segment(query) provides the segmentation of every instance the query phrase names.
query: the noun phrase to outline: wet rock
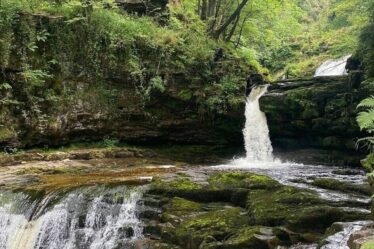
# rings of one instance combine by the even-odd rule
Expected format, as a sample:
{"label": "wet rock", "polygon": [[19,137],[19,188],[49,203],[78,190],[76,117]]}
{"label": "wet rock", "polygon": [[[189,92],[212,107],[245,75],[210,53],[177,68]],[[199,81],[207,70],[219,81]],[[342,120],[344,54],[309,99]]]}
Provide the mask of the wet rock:
{"label": "wet rock", "polygon": [[348,211],[334,206],[327,201],[320,198],[315,192],[288,186],[284,186],[268,177],[249,173],[231,172],[213,174],[207,179],[207,183],[202,184],[194,182],[186,177],[182,177],[169,181],[156,180],[149,190],[153,199],[158,195],[167,201],[162,207],[161,219],[157,223],[153,223],[147,229],[149,233],[160,237],[162,241],[189,249],[206,248],[240,248],[275,248],[279,246],[289,246],[300,242],[305,243],[316,243],[321,239],[326,228],[330,227],[334,222],[367,219],[369,214],[353,211]]}
{"label": "wet rock", "polygon": [[167,201],[168,200],[157,197],[151,196],[146,196],[137,204],[150,207],[159,208],[163,206]]}
{"label": "wet rock", "polygon": [[247,208],[252,221],[255,224],[269,226],[285,226],[294,231],[311,231],[321,233],[334,222],[341,221],[349,221],[368,218],[367,214],[359,212],[347,212],[339,208],[329,206],[327,202],[319,198],[316,193],[291,187],[283,187],[280,189],[272,192],[264,190],[251,191],[248,196]]}
{"label": "wet rock", "polygon": [[86,215],[82,215],[78,217],[78,227],[80,228],[84,228],[85,226],[86,219]]}
{"label": "wet rock", "polygon": [[330,236],[341,231],[343,231],[344,227],[344,223],[342,222],[336,222],[332,224],[332,226],[327,229],[325,233],[325,236]]}
{"label": "wet rock", "polygon": [[143,230],[143,234],[148,235],[159,237],[161,237],[161,233],[162,233],[161,227],[157,221],[150,221],[146,223]]}
{"label": "wet rock", "polygon": [[347,169],[342,169],[340,170],[336,170],[332,171],[333,174],[340,175],[361,175],[365,173],[361,170]]}
{"label": "wet rock", "polygon": [[157,209],[153,208],[146,208],[142,210],[141,209],[138,213],[138,217],[141,219],[143,219],[158,220],[160,217],[161,211]]}
{"label": "wet rock", "polygon": [[367,226],[369,227],[364,227],[364,228],[351,234],[348,241],[348,245],[350,249],[368,249],[373,248],[374,244],[374,227],[372,226]]}
{"label": "wet rock", "polygon": [[[356,116],[356,107],[360,99],[373,94],[373,89],[367,90],[363,88],[356,91],[352,91],[348,77],[339,77],[331,78],[323,77],[306,80],[298,80],[290,82],[280,82],[269,87],[269,92],[260,99],[260,105],[267,117],[271,137],[274,147],[289,148],[312,148],[334,150],[338,151],[340,160],[352,164],[359,165],[360,154],[355,151],[354,141],[357,137],[361,137],[360,130],[355,120]],[[357,155],[354,162],[349,158],[345,159],[349,154]],[[325,157],[325,162],[336,159],[329,157]]]}
{"label": "wet rock", "polygon": [[123,227],[121,228],[120,228],[118,232],[124,236],[124,238],[130,238],[134,236],[134,229],[131,227]]}
{"label": "wet rock", "polygon": [[[121,150],[123,151],[117,151],[114,156],[116,158],[125,158],[134,157],[135,154],[133,152],[129,151]],[[139,157],[138,154],[137,156]]]}
{"label": "wet rock", "polygon": [[371,195],[371,190],[369,184],[355,184],[347,182],[345,182],[330,178],[315,178],[312,184],[315,186],[327,189],[339,191],[343,192],[356,193],[363,194],[369,196]]}

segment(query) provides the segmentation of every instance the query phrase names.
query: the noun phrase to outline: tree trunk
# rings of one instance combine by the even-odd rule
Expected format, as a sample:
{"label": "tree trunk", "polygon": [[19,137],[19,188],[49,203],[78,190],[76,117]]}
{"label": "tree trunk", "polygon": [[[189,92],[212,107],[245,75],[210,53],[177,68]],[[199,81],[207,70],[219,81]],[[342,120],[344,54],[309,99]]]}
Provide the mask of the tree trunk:
{"label": "tree trunk", "polygon": [[244,27],[245,24],[251,13],[252,12],[248,12],[242,22],[242,24],[240,28],[240,31],[235,45],[235,49],[236,47],[237,49],[240,44],[240,42],[242,34]]}
{"label": "tree trunk", "polygon": [[225,40],[226,42],[230,41],[235,32],[236,29],[240,19],[240,13],[236,18],[236,19],[229,33],[225,38]]}
{"label": "tree trunk", "polygon": [[226,21],[218,30],[213,33],[213,37],[216,39],[219,39],[221,35],[228,27],[240,14],[242,10],[246,5],[249,1],[250,0],[242,0],[242,1],[238,6],[234,12],[232,14]]}
{"label": "tree trunk", "polygon": [[200,16],[202,20],[206,20],[207,18],[207,0],[202,0],[201,7],[201,12]]}

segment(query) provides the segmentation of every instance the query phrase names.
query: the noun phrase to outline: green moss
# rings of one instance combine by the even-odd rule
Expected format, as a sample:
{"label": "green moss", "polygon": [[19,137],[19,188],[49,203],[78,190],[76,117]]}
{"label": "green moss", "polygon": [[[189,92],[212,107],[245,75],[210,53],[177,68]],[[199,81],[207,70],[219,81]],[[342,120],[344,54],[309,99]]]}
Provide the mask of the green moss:
{"label": "green moss", "polygon": [[[192,218],[181,223],[181,224],[176,231],[176,235],[180,244],[186,243],[186,245],[192,244],[193,245],[200,245],[204,239],[211,236],[212,237],[219,241],[221,241],[230,236],[236,233],[238,228],[242,227],[248,224],[249,222],[248,218],[243,214],[243,210],[239,208],[227,208],[223,210],[209,212],[195,216]],[[188,248],[199,248],[197,247],[187,247]]]}
{"label": "green moss", "polygon": [[341,181],[335,179],[327,178],[317,178],[313,180],[313,185],[323,188],[332,190],[336,190],[344,192],[348,192],[359,193],[371,196],[371,190],[369,185],[367,184],[361,184],[359,185]]}
{"label": "green moss", "polygon": [[[272,232],[271,229],[267,229],[257,226],[252,227],[245,227],[238,230],[235,234],[225,241],[224,245],[219,248],[226,249],[265,249],[269,248],[269,244],[276,245],[283,244],[276,236],[272,236]],[[259,239],[260,236],[266,237],[266,235],[262,234],[262,230],[268,230],[264,232],[267,233],[267,237],[268,241]],[[270,237],[269,235],[270,232]]]}
{"label": "green moss", "polygon": [[170,181],[164,181],[160,179],[155,179],[153,183],[152,184],[151,188],[156,189],[163,191],[174,191],[193,190],[198,190],[202,188],[202,186],[186,178],[180,178]]}
{"label": "green moss", "polygon": [[13,131],[8,128],[4,127],[0,127],[0,141],[6,141],[11,139],[15,137],[16,135]]}
{"label": "green moss", "polygon": [[287,187],[285,186],[276,191],[258,190],[249,192],[248,197],[247,208],[254,224],[272,226],[286,226],[295,231],[312,231],[321,233],[334,222],[339,221],[344,221],[362,219],[367,218],[367,214],[356,212],[346,212],[339,208],[332,207],[328,206],[326,201],[322,200],[317,194],[313,192],[292,187]]}
{"label": "green moss", "polygon": [[368,241],[370,242],[366,242],[362,245],[361,249],[374,249],[374,242]]}
{"label": "green moss", "polygon": [[202,204],[184,199],[182,198],[175,197],[170,200],[164,208],[165,208],[165,212],[163,212],[162,219],[163,222],[167,222],[173,220],[174,217],[183,217],[187,215],[187,216],[197,212],[201,212],[202,210]]}
{"label": "green moss", "polygon": [[373,172],[374,170],[374,153],[373,153],[369,155],[368,155],[364,161],[363,159],[363,165],[366,170],[370,172]]}
{"label": "green moss", "polygon": [[232,172],[227,173],[219,173],[212,176],[208,179],[209,185],[211,188],[222,189],[222,188],[229,189],[240,188],[257,189],[261,189],[265,188],[270,189],[276,188],[280,186],[278,182],[267,176],[252,174],[253,173]]}

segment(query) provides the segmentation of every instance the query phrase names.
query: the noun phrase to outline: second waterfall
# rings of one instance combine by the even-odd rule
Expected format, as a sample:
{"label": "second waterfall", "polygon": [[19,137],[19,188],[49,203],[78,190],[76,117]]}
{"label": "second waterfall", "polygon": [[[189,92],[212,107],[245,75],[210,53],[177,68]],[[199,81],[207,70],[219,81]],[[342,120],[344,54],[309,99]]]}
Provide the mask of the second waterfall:
{"label": "second waterfall", "polygon": [[269,131],[265,114],[260,110],[259,100],[267,91],[268,86],[267,85],[263,86],[257,86],[253,88],[249,96],[247,97],[245,113],[246,120],[245,125],[243,132],[245,144],[246,156],[246,161],[263,162],[268,162],[273,161],[273,156],[272,154],[273,150],[270,139],[269,135]]}

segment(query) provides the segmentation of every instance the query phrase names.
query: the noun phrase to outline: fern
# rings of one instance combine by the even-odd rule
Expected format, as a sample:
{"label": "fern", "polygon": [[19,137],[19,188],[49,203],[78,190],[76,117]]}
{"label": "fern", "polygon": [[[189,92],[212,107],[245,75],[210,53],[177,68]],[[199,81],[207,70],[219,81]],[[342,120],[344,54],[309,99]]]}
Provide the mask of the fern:
{"label": "fern", "polygon": [[[365,108],[366,110],[359,113],[356,119],[359,126],[360,126],[361,130],[365,130],[369,133],[373,133],[374,131],[374,96],[372,96],[368,98],[361,101],[361,102],[358,106],[358,108]],[[361,144],[365,145],[362,147],[367,147],[371,151],[373,151],[374,147],[374,137],[372,136],[368,137],[362,138],[357,141],[357,145]]]}
{"label": "fern", "polygon": [[357,117],[357,119],[356,119],[361,129],[361,130],[365,130],[370,131],[374,130],[374,108],[372,108],[367,111],[360,112]]}
{"label": "fern", "polygon": [[361,101],[357,107],[358,108],[362,108],[360,107],[367,108],[374,108],[374,96],[372,96],[368,98]]}

